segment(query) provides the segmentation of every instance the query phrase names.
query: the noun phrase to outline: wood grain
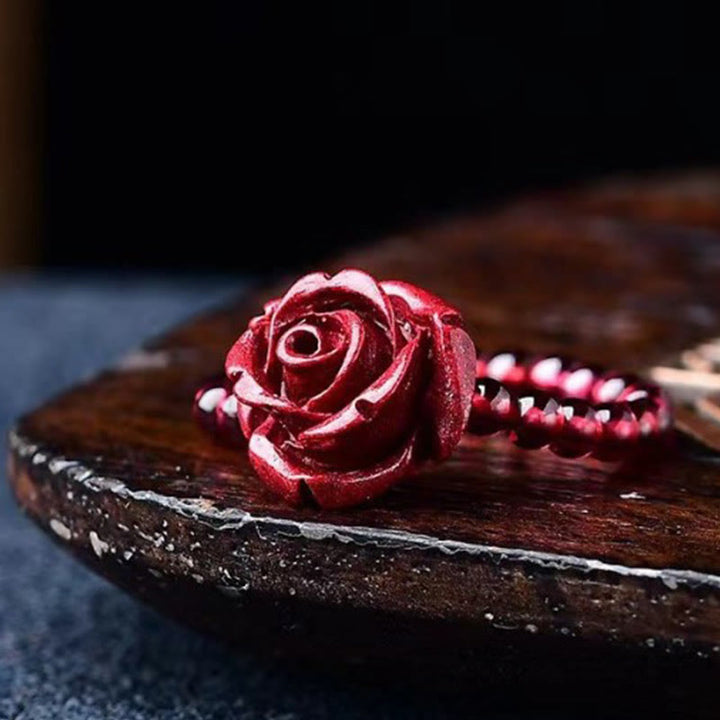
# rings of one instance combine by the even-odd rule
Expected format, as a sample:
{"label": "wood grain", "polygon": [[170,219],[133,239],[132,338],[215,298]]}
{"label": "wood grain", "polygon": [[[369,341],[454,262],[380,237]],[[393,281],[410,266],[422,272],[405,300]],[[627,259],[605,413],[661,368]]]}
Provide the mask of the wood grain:
{"label": "wood grain", "polygon": [[[119,366],[53,400],[20,420],[11,437],[10,478],[19,503],[33,519],[86,563],[164,612],[230,640],[304,658],[465,672],[486,683],[596,683],[602,678],[696,689],[716,677],[720,663],[720,457],[683,445],[676,454],[622,467],[518,450],[502,438],[464,440],[450,462],[427,470],[370,506],[339,512],[286,508],[255,479],[243,454],[214,445],[192,422],[189,410],[195,386],[220,367],[224,353],[262,301],[278,288],[269,288],[244,303],[195,319],[151,342]],[[355,264],[382,278],[402,278],[424,285],[461,307],[480,348],[518,347],[559,352],[623,368],[642,369],[720,333],[720,237],[709,226],[647,223],[639,209],[627,220],[549,201],[523,202],[493,216],[455,218],[328,263],[329,270]]]}

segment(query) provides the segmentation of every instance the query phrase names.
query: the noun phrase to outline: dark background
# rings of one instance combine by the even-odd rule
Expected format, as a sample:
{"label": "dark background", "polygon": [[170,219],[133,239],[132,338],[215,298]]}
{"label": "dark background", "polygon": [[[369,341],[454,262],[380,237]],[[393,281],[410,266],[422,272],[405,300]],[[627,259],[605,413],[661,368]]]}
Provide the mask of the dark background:
{"label": "dark background", "polygon": [[40,262],[49,266],[262,271],[317,261],[318,257],[353,242],[364,241],[457,207],[482,206],[512,194],[609,173],[707,165],[718,161],[717,64],[713,41],[703,39],[703,27],[713,23],[686,6],[612,10],[600,2],[521,5],[339,2],[323,8],[302,3],[270,12],[263,3],[57,3],[48,3],[44,22],[46,103],[42,248]]}

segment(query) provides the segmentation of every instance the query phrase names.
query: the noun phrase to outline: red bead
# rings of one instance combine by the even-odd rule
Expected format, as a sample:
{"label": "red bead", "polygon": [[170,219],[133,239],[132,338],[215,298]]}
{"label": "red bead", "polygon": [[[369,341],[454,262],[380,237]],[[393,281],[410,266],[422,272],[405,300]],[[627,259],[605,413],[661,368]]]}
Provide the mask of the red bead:
{"label": "red bead", "polygon": [[509,386],[522,386],[527,380],[527,370],[524,363],[525,357],[524,353],[513,351],[502,351],[491,356],[483,362],[481,369],[483,373],[478,373],[478,377],[485,376]]}
{"label": "red bead", "polygon": [[563,397],[576,398],[586,400],[588,399],[592,390],[596,383],[600,373],[597,369],[591,366],[576,363],[563,375],[558,385],[558,390]]}
{"label": "red bead", "polygon": [[216,378],[205,383],[196,393],[193,406],[193,415],[200,426],[213,435],[215,440],[224,444],[235,446],[243,444],[243,437],[239,425],[237,400],[228,387],[227,381],[223,378]]}
{"label": "red bead", "polygon": [[569,364],[567,360],[557,356],[549,356],[537,360],[530,364],[527,371],[527,382],[532,388],[552,393],[557,392],[558,389],[568,371]]}
{"label": "red bead", "polygon": [[613,402],[622,399],[629,389],[634,389],[642,383],[637,376],[630,374],[606,373],[597,379],[590,393],[590,400],[594,403],[602,403]]}
{"label": "red bead", "polygon": [[661,393],[657,400],[657,406],[656,413],[660,432],[664,433],[670,430],[672,426],[672,407],[670,401],[664,393]]}
{"label": "red bead", "polygon": [[671,409],[669,401],[665,393],[658,388],[651,387],[632,394],[627,402],[629,407],[638,421],[640,438],[647,438],[667,431],[671,425]]}
{"label": "red bead", "polygon": [[228,391],[222,381],[216,379],[208,382],[201,386],[196,393],[193,406],[193,414],[196,420],[203,428],[209,432],[214,433],[217,428],[217,411],[220,406],[228,397]]}
{"label": "red bead", "polygon": [[481,378],[476,381],[476,390],[473,396],[469,427],[472,432],[481,435],[490,434],[513,426],[519,417],[517,402],[505,386],[490,378]]}
{"label": "red bead", "polygon": [[242,444],[244,437],[239,426],[237,397],[230,395],[216,407],[216,416],[217,438],[222,442],[231,446],[236,446]]}
{"label": "red bead", "polygon": [[597,459],[610,461],[620,459],[637,445],[640,435],[640,429],[638,421],[627,403],[607,403],[595,406],[595,418],[599,425],[600,433],[596,446],[592,453]]}
{"label": "red bead", "polygon": [[562,401],[558,412],[564,417],[563,431],[551,446],[551,450],[560,456],[572,458],[588,454],[593,449],[600,435],[600,426],[595,417],[595,413],[591,405],[585,401],[576,399],[568,399]]}
{"label": "red bead", "polygon": [[562,432],[563,418],[559,411],[559,405],[556,399],[543,393],[534,393],[521,396],[518,400],[520,418],[514,433],[514,442],[520,447],[528,449],[538,449],[547,445],[558,435]]}

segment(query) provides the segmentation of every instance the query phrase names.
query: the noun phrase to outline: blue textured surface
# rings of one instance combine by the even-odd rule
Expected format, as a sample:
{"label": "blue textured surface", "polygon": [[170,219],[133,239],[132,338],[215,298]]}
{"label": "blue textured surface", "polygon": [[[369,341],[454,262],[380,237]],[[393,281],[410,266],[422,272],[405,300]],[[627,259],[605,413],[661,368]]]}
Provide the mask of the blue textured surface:
{"label": "blue textured surface", "polygon": [[[459,707],[451,711],[442,699],[409,699],[406,693],[375,689],[333,679],[305,676],[233,651],[164,619],[96,576],[67,556],[18,512],[10,496],[3,469],[0,487],[0,718],[43,720],[123,720],[225,718],[276,720],[312,719],[458,717]],[[148,337],[239,290],[237,282],[198,283],[122,281],[103,282],[62,279],[0,279],[0,428],[4,436],[13,418],[37,405],[52,394],[107,365]],[[474,707],[467,713],[474,717],[480,708]]]}

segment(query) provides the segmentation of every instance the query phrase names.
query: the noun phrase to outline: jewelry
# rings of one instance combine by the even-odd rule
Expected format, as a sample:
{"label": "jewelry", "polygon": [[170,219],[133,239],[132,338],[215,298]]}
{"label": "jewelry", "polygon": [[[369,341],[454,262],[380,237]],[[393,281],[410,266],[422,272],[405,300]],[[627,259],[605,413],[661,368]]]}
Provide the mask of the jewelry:
{"label": "jewelry", "polygon": [[441,461],[450,456],[465,430],[481,435],[507,431],[518,446],[531,449],[546,447],[565,458],[589,455],[602,460],[619,460],[657,443],[673,426],[669,399],[660,387],[630,375],[602,372],[595,368],[554,356],[527,358],[520,353],[506,352],[478,356],[458,310],[429,292],[403,281],[377,281],[363,271],[350,269],[331,276],[317,272],[299,279],[284,296],[265,305],[263,314],[253,319],[227,355],[224,378],[204,384],[195,395],[194,414],[200,424],[222,442],[238,447],[246,437],[250,461],[262,482],[293,505],[310,499],[324,508],[352,506],[376,497],[429,460]]}

